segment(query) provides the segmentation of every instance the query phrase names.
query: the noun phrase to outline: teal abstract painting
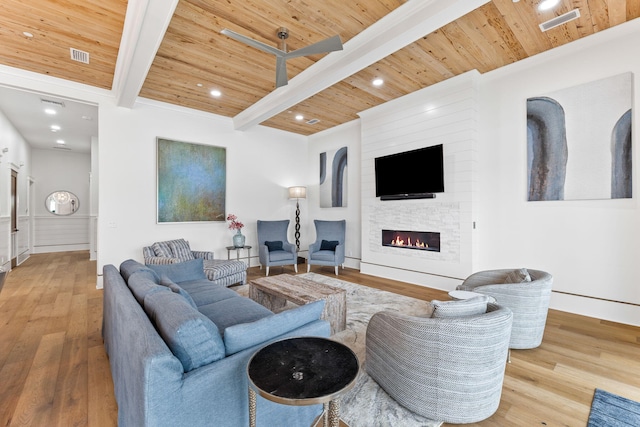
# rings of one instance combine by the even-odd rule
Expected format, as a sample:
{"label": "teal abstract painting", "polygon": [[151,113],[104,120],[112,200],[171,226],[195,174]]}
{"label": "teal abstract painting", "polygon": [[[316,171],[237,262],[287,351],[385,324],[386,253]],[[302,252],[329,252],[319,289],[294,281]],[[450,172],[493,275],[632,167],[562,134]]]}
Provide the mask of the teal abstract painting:
{"label": "teal abstract painting", "polygon": [[225,221],[226,173],[226,148],[220,147],[189,143],[157,138],[157,223],[212,221]]}

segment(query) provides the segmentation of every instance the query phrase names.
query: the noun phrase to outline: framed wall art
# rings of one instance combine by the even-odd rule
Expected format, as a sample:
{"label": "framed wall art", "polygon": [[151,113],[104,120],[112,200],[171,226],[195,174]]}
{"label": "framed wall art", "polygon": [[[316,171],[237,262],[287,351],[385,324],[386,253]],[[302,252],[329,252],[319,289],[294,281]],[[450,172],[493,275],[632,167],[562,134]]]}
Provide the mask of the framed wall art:
{"label": "framed wall art", "polygon": [[632,110],[633,76],[630,72],[527,99],[528,201],[559,200],[618,199],[632,197]]}
{"label": "framed wall art", "polygon": [[166,223],[212,221],[225,221],[226,179],[226,149],[221,147],[157,138],[157,223]]}

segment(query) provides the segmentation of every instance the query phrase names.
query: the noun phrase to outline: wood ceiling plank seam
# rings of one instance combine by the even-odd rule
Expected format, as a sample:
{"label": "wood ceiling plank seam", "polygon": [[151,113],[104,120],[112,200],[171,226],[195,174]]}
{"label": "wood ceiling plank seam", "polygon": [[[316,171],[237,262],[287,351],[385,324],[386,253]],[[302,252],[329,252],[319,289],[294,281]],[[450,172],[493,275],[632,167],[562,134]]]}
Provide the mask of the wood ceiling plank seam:
{"label": "wood ceiling plank seam", "polygon": [[433,56],[450,70],[454,75],[458,75],[475,68],[460,52],[458,52],[455,46],[441,29],[433,32],[423,39],[431,46],[427,53]]}
{"label": "wood ceiling plank seam", "polygon": [[[430,68],[434,70],[439,78],[436,79],[436,83],[452,77],[456,75],[450,68],[438,60],[438,59],[432,52],[434,48],[428,40],[422,39],[408,46],[399,52],[401,54],[405,52],[410,52],[410,56],[414,59],[413,63],[417,64],[420,67],[426,69]],[[397,52],[390,56],[392,59],[396,57]],[[402,59],[399,63],[403,63]]]}
{"label": "wood ceiling plank seam", "polygon": [[627,21],[629,21],[640,17],[640,2],[636,0],[627,0],[626,3],[626,7]]}
{"label": "wood ceiling plank seam", "polygon": [[[348,83],[378,98],[386,100],[395,99],[421,87],[421,86],[416,80],[416,75],[410,67],[400,67],[390,61],[382,60],[366,68],[344,80],[344,82]],[[373,78],[383,77],[385,83],[379,87],[372,85]],[[418,73],[423,71],[421,68]]]}
{"label": "wood ceiling plank seam", "polygon": [[491,62],[494,66],[494,69],[517,61],[518,57],[508,48],[507,49],[501,48],[504,42],[500,38],[500,36],[490,22],[491,11],[495,11],[494,6],[490,3],[467,15],[465,18],[458,20],[458,24],[470,40],[475,44],[482,59],[491,58]]}
{"label": "wood ceiling plank seam", "polygon": [[489,7],[484,10],[488,26],[495,35],[493,42],[494,44],[498,45],[498,49],[505,51],[508,57],[513,58],[512,62],[516,62],[527,57],[527,54],[524,48],[500,12],[496,7],[494,3],[489,3]]}
{"label": "wood ceiling plank seam", "polygon": [[607,0],[607,8],[609,16],[609,26],[612,27],[626,22],[627,18],[627,2],[624,0]]}
{"label": "wood ceiling plank seam", "polygon": [[547,50],[552,47],[551,43],[547,37],[543,35],[538,26],[539,23],[537,19],[532,19],[531,16],[538,16],[535,7],[530,0],[522,0],[516,3],[511,0],[491,0],[504,18],[507,24],[514,34],[528,56],[532,56]]}
{"label": "wood ceiling plank seam", "polygon": [[[590,7],[588,10],[590,11],[589,16],[595,33],[606,29],[610,27],[609,20],[609,14],[607,8],[607,0],[589,0],[598,5],[599,6],[594,8],[592,13]],[[581,13],[583,10],[581,8]],[[588,3],[587,6],[588,9]]]}
{"label": "wood ceiling plank seam", "polygon": [[[184,76],[189,78],[194,84],[201,83],[203,78],[209,81],[215,80],[220,85],[233,85],[238,83],[234,76],[223,69],[219,71],[216,67],[205,69],[197,68],[193,64],[180,62],[173,60],[169,60],[159,55],[146,79],[155,79],[159,81],[170,80],[171,78],[166,75],[167,71],[178,72]],[[241,76],[242,87],[255,92],[257,96],[263,96],[270,92],[263,87],[273,81],[262,78],[265,73],[258,72],[253,76]]]}
{"label": "wood ceiling plank seam", "polygon": [[591,13],[590,2],[591,0],[573,0],[573,9],[579,9],[580,13],[580,17],[574,21],[580,38],[588,36],[594,34],[596,30],[592,17]]}
{"label": "wood ceiling plank seam", "polygon": [[[482,73],[489,71],[497,67],[494,57],[488,55],[483,58],[483,52],[479,45],[465,32],[456,21],[442,28],[442,33],[450,42],[460,56],[464,59],[471,69],[475,69]],[[482,38],[482,35],[475,33],[478,39]],[[482,60],[484,58],[484,64]]]}

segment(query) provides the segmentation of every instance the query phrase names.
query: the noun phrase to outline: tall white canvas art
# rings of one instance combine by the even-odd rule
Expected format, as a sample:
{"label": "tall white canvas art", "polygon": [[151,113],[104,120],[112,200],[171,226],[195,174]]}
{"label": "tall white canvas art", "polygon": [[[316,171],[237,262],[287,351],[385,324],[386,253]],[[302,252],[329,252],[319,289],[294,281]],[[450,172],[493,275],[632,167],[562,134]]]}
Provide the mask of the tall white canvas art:
{"label": "tall white canvas art", "polygon": [[631,72],[527,99],[528,196],[529,201],[550,200],[570,200],[632,198],[632,92],[633,76]]}
{"label": "tall white canvas art", "polygon": [[336,150],[320,153],[320,183],[319,187],[320,191],[320,208],[343,207],[347,207],[347,147],[343,147]]}

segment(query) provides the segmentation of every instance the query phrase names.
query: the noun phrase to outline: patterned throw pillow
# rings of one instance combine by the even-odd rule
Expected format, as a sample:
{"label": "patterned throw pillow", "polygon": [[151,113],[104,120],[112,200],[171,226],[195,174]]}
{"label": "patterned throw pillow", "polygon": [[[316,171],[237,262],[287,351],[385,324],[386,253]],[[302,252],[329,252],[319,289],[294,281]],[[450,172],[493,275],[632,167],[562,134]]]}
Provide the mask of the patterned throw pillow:
{"label": "patterned throw pillow", "polygon": [[188,242],[182,239],[168,241],[171,252],[171,256],[178,259],[183,262],[195,259],[192,253]]}
{"label": "patterned throw pillow", "polygon": [[531,278],[526,268],[520,268],[522,269],[515,270],[509,273],[506,277],[504,282],[505,284],[512,283],[516,283],[531,282]]}
{"label": "patterned throw pillow", "polygon": [[487,305],[489,298],[485,295],[479,296],[464,300],[442,301],[434,300],[430,302],[433,307],[432,318],[444,318],[469,316],[486,313]]}
{"label": "patterned throw pillow", "polygon": [[172,257],[171,250],[168,244],[168,242],[156,242],[151,246],[154,252],[157,257]]}

